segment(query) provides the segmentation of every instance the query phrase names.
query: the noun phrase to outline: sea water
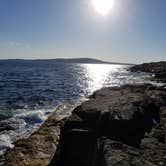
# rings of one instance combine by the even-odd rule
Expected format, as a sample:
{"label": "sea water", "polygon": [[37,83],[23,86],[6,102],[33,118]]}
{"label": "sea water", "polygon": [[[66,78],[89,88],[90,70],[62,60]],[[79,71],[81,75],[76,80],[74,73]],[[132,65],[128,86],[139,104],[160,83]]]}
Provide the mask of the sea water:
{"label": "sea water", "polygon": [[57,117],[62,118],[70,115],[72,109],[78,105],[96,90],[103,87],[118,86],[130,83],[140,83],[145,82],[145,78],[149,76],[147,73],[132,73],[127,70],[130,66],[126,65],[92,64],[83,64],[61,63],[57,63],[50,61],[33,61],[17,60],[9,61],[0,61],[0,155],[3,155],[6,149],[13,147],[13,142],[20,138],[27,136],[40,126],[53,111],[57,110]]}

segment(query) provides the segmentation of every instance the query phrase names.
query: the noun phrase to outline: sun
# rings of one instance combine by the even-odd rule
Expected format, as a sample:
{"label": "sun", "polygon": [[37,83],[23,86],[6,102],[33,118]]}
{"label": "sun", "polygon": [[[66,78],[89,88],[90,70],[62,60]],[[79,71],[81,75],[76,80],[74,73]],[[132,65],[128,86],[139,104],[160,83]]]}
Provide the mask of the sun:
{"label": "sun", "polygon": [[113,8],[114,4],[114,0],[92,0],[92,4],[95,10],[100,14],[104,16],[109,14],[110,10]]}

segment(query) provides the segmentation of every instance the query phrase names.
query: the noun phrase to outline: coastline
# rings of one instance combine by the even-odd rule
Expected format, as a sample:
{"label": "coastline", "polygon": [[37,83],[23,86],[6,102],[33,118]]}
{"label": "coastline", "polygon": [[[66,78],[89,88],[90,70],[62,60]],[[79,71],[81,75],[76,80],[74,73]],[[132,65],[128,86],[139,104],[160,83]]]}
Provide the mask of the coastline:
{"label": "coastline", "polygon": [[[57,158],[63,154],[63,148],[61,148],[59,154],[57,153],[58,143],[61,147],[65,147],[63,133],[68,133],[68,131],[73,131],[77,125],[73,127],[63,127],[67,124],[71,124],[75,123],[81,125],[78,132],[87,131],[84,136],[93,134],[89,132],[91,128],[101,136],[95,140],[100,144],[98,148],[95,141],[92,138],[93,147],[91,152],[92,156],[99,156],[94,158],[92,162],[96,163],[96,160],[103,160],[101,165],[112,166],[110,165],[121,163],[121,165],[125,165],[125,163],[132,164],[134,163],[138,165],[152,165],[166,163],[166,159],[165,152],[166,154],[165,142],[166,120],[166,91],[165,87],[158,87],[148,84],[144,84],[142,85],[126,85],[121,87],[109,88],[105,88],[97,91],[92,95],[88,101],[83,102],[80,106],[75,108],[71,116],[60,121],[57,118],[54,112],[43,124],[40,128],[28,138],[17,141],[14,148],[8,151],[5,155],[5,161],[4,166],[20,166],[24,165],[35,166],[39,165],[44,166],[48,165],[52,161],[52,165],[57,164]],[[136,137],[134,142],[133,137],[129,138],[127,134],[125,138],[120,134],[116,132],[118,128],[105,130],[106,133],[111,130],[111,135],[107,134],[103,134],[98,130],[102,125],[107,126],[106,124],[98,120],[99,116],[102,120],[103,117],[111,114],[118,124],[123,120],[128,123],[128,121],[136,121],[133,117],[135,110],[140,110],[142,111],[140,115],[144,117],[145,116],[151,117],[150,122],[155,119],[156,125],[152,126],[149,130],[141,128],[141,134]],[[154,103],[153,107],[159,110],[160,117],[152,117],[151,109],[146,113],[147,108],[151,107],[148,103]],[[128,133],[127,128],[131,127],[127,125],[125,129],[120,125],[118,129],[125,130],[123,134]],[[128,108],[130,102],[140,103],[135,106],[132,105]],[[129,112],[123,115],[121,111],[123,109]],[[92,125],[90,122],[92,119],[96,121]],[[99,157],[104,155],[105,161]],[[159,149],[157,154],[154,154],[157,148]],[[82,151],[81,156],[83,156],[85,151]],[[113,122],[106,118],[108,122]],[[76,145],[80,146],[79,141]],[[102,154],[103,149],[106,153]],[[115,116],[113,115],[114,111],[116,112]],[[87,124],[83,124],[85,120]],[[142,130],[145,134],[142,135]],[[97,114],[104,114],[100,116]],[[90,140],[89,136],[87,141]],[[61,127],[61,133],[59,132]],[[65,139],[69,137],[65,137]]]}
{"label": "coastline", "polygon": [[158,62],[146,63],[138,65],[134,65],[134,66],[130,68],[130,71],[134,72],[138,72],[137,71],[150,73],[154,75],[152,78],[153,81],[162,82],[166,83],[166,62],[164,61],[160,61],[162,62]]}
{"label": "coastline", "polygon": [[51,114],[48,119],[43,123],[39,129],[30,136],[28,138],[22,139],[19,140],[14,143],[15,147],[7,152],[6,155],[5,165],[21,165],[42,165],[40,166],[48,165],[52,157],[56,150],[58,144],[60,129],[60,124],[56,117],[55,113]]}

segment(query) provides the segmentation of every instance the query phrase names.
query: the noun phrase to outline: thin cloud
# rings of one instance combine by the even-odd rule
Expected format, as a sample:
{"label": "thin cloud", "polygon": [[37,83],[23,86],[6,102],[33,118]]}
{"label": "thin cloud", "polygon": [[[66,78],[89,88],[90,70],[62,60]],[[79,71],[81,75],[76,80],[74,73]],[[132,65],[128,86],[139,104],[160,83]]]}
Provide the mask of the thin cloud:
{"label": "thin cloud", "polygon": [[21,48],[30,49],[31,48],[30,44],[23,42],[19,42],[11,41],[9,44],[10,47]]}

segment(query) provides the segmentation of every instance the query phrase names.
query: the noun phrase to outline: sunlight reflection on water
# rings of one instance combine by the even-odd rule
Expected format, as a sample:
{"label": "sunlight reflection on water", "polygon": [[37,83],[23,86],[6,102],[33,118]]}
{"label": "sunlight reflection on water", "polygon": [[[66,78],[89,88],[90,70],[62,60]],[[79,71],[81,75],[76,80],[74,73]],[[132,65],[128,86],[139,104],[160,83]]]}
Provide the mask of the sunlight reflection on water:
{"label": "sunlight reflection on water", "polygon": [[91,93],[98,89],[102,88],[104,86],[109,83],[110,86],[111,84],[111,82],[113,82],[115,76],[114,73],[116,73],[123,70],[120,70],[124,68],[122,65],[110,65],[104,64],[100,65],[96,64],[84,64],[81,66],[83,66],[86,79],[85,79],[87,86],[88,89]]}
{"label": "sunlight reflection on water", "polygon": [[90,95],[95,91],[101,88],[106,87],[118,86],[126,84],[139,83],[145,82],[150,84],[150,80],[144,79],[150,76],[146,73],[141,73],[139,72],[133,73],[126,70],[130,67],[126,65],[93,64],[78,64],[58,63],[54,63],[38,62],[31,63],[24,61],[17,66],[9,64],[1,67],[0,80],[0,88],[1,92],[0,101],[0,117],[2,121],[0,122],[0,126],[6,126],[4,125],[12,126],[13,130],[5,131],[0,132],[0,155],[4,153],[6,149],[13,146],[12,142],[16,141],[19,138],[26,136],[31,133],[38,128],[41,124],[48,116],[48,115],[54,111],[56,112],[56,116],[60,119],[70,115],[72,110]]}

